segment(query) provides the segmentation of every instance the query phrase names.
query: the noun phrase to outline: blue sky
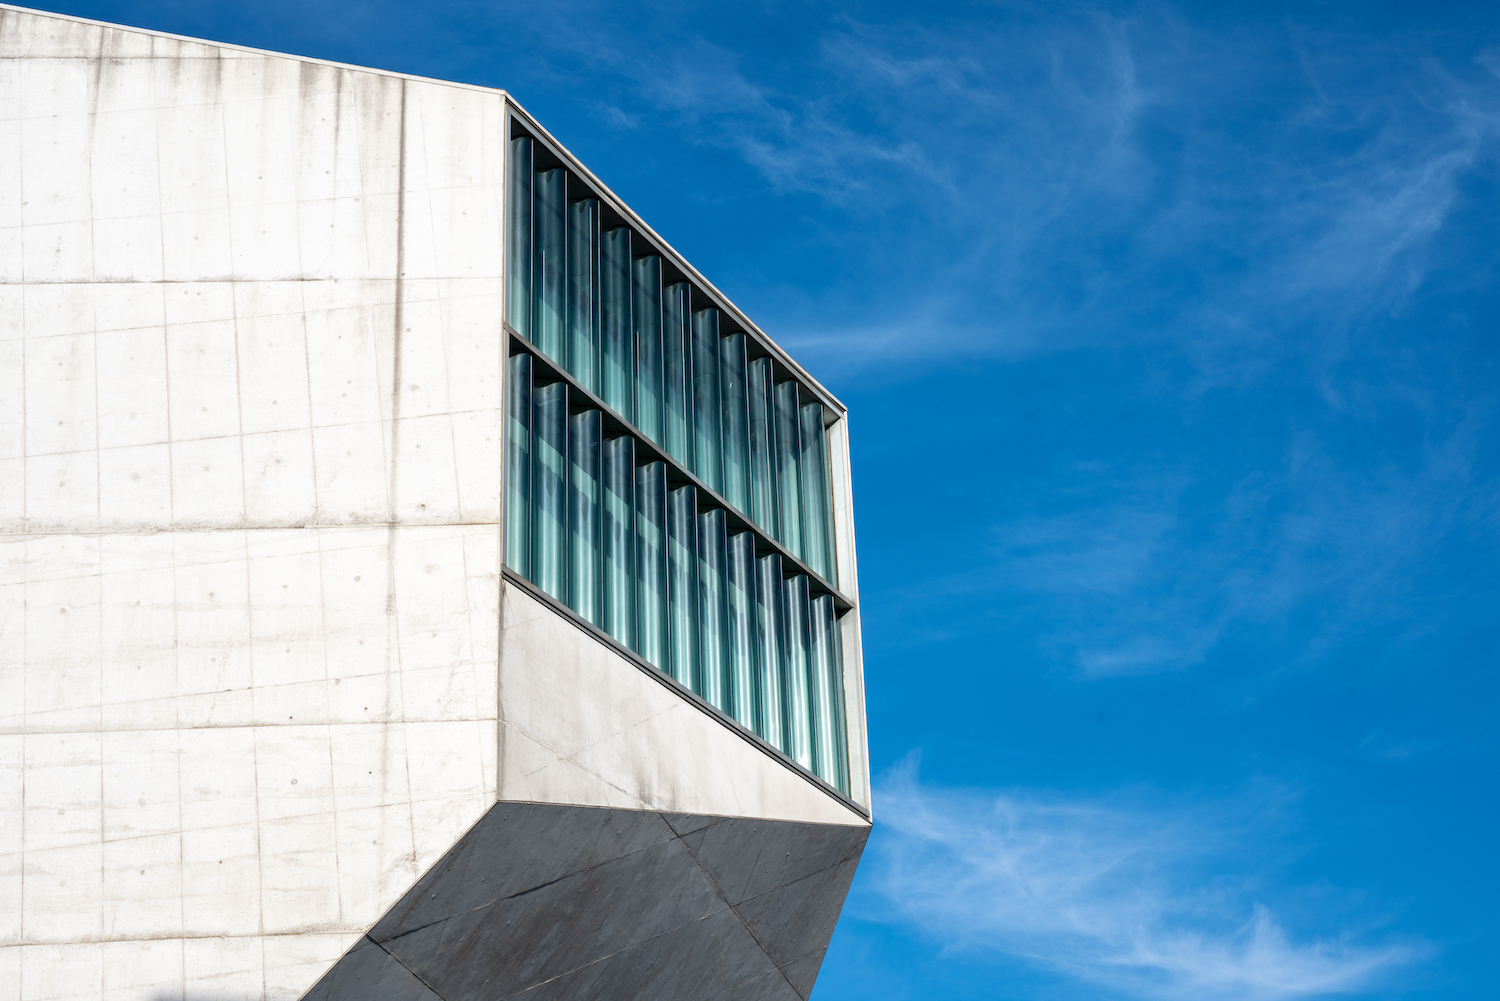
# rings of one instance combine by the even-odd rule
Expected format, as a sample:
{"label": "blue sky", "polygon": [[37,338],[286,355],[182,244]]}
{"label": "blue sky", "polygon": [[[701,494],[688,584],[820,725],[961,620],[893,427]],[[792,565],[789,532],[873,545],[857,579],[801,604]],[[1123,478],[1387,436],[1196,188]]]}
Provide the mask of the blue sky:
{"label": "blue sky", "polygon": [[549,4],[158,0],[59,4],[68,13],[506,89],[851,407],[876,829],[815,993],[817,999],[1093,999],[1494,998],[1496,990],[1497,661],[1500,596],[1500,14],[1481,3],[1033,4]]}

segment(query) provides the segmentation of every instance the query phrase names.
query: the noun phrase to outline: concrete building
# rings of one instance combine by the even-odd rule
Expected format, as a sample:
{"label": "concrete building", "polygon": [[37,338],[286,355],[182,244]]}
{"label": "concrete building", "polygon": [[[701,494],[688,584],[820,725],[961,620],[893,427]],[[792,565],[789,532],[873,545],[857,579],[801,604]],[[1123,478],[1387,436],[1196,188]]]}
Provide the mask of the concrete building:
{"label": "concrete building", "polygon": [[806,998],[870,828],[846,410],[502,91],[402,76],[0,7],[0,1000]]}

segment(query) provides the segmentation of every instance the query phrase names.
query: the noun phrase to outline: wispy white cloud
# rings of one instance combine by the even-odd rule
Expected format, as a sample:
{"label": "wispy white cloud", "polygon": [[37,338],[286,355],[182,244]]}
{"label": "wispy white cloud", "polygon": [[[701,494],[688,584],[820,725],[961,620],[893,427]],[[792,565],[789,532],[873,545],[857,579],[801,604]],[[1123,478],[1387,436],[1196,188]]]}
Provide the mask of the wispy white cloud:
{"label": "wispy white cloud", "polygon": [[[1351,993],[1388,979],[1430,950],[1424,942],[1380,940],[1369,918],[1361,925],[1348,915],[1306,907],[1295,908],[1299,930],[1290,930],[1268,899],[1288,893],[1273,887],[1269,872],[1282,862],[1273,850],[1289,804],[1286,793],[1264,789],[1206,806],[1148,806],[1139,795],[1096,799],[1018,792],[987,793],[936,788],[919,782],[914,755],[884,778],[877,792],[878,835],[872,842],[856,912],[869,919],[909,923],[953,950],[1006,955],[1119,996],[1164,1001],[1280,1001]],[[1315,898],[1330,901],[1326,887]]]}
{"label": "wispy white cloud", "polygon": [[1007,3],[984,14],[932,25],[928,19],[798,15],[799,31],[784,60],[753,60],[731,37],[707,37],[693,20],[666,13],[624,26],[596,11],[548,37],[549,44],[624,81],[600,113],[606,120],[671,131],[678,140],[730,149],[774,191],[813,194],[850,215],[858,241],[829,249],[850,256],[864,268],[858,287],[758,310],[775,335],[829,372],[968,355],[1010,357],[1085,345],[1164,341],[1180,344],[1210,385],[1257,377],[1288,354],[1334,352],[1351,323],[1401,302],[1427,275],[1426,251],[1454,208],[1463,177],[1500,150],[1500,88],[1488,72],[1463,72],[1377,40],[1326,36],[1282,24],[1246,24],[1230,34],[1201,29],[1167,9],[1148,5],[1123,16]]}

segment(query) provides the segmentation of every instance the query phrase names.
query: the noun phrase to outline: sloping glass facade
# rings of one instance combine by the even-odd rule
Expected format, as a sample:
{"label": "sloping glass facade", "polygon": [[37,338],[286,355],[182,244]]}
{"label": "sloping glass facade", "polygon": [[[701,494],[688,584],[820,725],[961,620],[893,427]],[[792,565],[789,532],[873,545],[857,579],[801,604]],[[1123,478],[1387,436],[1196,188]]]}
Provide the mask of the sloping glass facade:
{"label": "sloping glass facade", "polygon": [[506,564],[512,571],[785,755],[847,795],[850,781],[839,618],[850,606],[837,590],[830,457],[824,405],[754,338],[728,325],[727,316],[627,226],[606,222],[615,214],[563,166],[540,166],[533,138],[511,139],[507,229],[508,295]]}

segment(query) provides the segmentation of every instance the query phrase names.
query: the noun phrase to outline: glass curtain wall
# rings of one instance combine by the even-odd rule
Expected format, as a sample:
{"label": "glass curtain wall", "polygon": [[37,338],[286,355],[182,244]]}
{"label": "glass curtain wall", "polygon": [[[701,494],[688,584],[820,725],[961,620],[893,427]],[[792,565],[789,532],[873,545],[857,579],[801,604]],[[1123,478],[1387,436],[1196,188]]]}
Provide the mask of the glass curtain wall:
{"label": "glass curtain wall", "polygon": [[663,260],[624,226],[601,227],[601,202],[563,167],[536,169],[535,141],[522,136],[509,143],[506,323],[552,364],[520,349],[507,359],[505,562],[513,571],[816,775],[847,793],[849,780],[837,604],[827,588],[835,573],[829,453],[822,406],[744,331],[720,329],[724,319],[688,281],[665,281]]}
{"label": "glass curtain wall", "polygon": [[685,281],[665,283],[663,259],[643,245],[625,225],[601,230],[601,203],[562,167],[536,169],[534,140],[521,136],[510,143],[507,323],[645,438],[699,478],[717,496],[830,583],[835,571],[828,445],[819,404],[809,400],[795,379],[777,379],[775,362],[742,331],[721,331],[722,316],[716,307],[694,307],[694,289]]}
{"label": "glass curtain wall", "polygon": [[674,483],[670,463],[650,455],[632,434],[607,431],[605,413],[562,380],[543,381],[533,355],[519,350],[508,359],[506,564],[539,588],[831,785],[848,792],[847,753],[837,612],[833,594],[812,595],[809,576],[743,527],[731,529],[728,510],[694,483]]}

